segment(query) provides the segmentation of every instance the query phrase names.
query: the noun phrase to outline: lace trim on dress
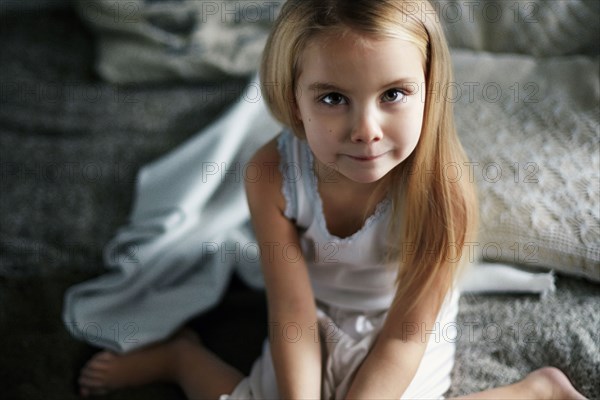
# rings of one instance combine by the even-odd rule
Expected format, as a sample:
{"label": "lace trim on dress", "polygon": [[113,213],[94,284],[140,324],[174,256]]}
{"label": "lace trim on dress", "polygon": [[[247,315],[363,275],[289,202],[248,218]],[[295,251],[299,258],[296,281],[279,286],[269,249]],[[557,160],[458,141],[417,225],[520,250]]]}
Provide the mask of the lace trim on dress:
{"label": "lace trim on dress", "polygon": [[292,158],[291,150],[291,143],[293,138],[290,132],[284,130],[280,135],[277,142],[278,151],[280,155],[279,170],[282,177],[282,188],[281,188],[286,204],[284,212],[284,216],[289,219],[297,219],[298,212],[297,199],[294,193],[295,193],[294,182],[290,179],[288,179],[287,172],[288,171],[287,166]]}

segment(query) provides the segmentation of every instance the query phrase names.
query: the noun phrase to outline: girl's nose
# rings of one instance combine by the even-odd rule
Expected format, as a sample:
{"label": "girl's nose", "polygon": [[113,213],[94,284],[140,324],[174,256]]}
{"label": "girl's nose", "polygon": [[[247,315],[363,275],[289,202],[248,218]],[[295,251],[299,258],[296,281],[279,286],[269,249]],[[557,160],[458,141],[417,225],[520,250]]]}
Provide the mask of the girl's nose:
{"label": "girl's nose", "polygon": [[358,117],[351,134],[351,139],[353,142],[364,143],[368,143],[380,141],[383,135],[380,124],[377,122],[377,118],[372,114],[374,113],[364,112]]}

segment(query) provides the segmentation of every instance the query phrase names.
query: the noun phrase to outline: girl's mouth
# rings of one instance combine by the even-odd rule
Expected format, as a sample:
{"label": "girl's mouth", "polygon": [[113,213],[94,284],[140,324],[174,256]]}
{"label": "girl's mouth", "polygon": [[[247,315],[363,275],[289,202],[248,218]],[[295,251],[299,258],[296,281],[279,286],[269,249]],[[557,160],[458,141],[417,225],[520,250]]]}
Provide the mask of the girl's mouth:
{"label": "girl's mouth", "polygon": [[349,155],[347,156],[354,160],[366,162],[375,160],[383,156],[383,152],[382,154],[371,156],[359,156]]}

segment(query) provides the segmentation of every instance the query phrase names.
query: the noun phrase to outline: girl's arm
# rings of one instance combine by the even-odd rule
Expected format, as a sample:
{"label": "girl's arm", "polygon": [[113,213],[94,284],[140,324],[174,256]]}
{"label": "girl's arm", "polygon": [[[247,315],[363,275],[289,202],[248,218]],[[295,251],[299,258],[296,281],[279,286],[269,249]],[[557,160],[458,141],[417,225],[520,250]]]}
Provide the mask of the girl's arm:
{"label": "girl's arm", "polygon": [[321,375],[321,349],[311,330],[316,328],[316,307],[306,265],[302,256],[298,257],[300,246],[296,228],[284,215],[285,202],[281,189],[282,179],[278,168],[279,158],[276,141],[274,139],[258,151],[250,162],[261,169],[260,179],[246,180],[246,190],[253,224],[261,252],[261,259],[266,288],[268,307],[270,345],[280,397],[286,399],[320,399]]}
{"label": "girl's arm", "polygon": [[369,353],[361,365],[346,396],[347,399],[400,398],[408,387],[415,375],[426,349],[430,333],[434,328],[439,308],[438,297],[436,293],[430,296],[417,306],[410,314],[402,316],[401,304],[390,309],[383,327]]}

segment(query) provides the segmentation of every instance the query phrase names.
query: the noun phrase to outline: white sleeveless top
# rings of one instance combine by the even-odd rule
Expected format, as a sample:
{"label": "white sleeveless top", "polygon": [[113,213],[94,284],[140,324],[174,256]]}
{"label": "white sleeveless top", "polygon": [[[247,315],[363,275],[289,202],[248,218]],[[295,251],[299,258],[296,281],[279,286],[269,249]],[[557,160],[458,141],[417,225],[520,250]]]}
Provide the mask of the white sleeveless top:
{"label": "white sleeveless top", "polygon": [[[300,242],[308,269],[315,298],[319,301],[335,307],[365,311],[374,310],[381,310],[389,308],[395,292],[395,279],[397,275],[397,263],[385,264],[382,257],[385,253],[387,234],[387,228],[391,215],[391,199],[388,197],[378,204],[375,211],[365,222],[362,228],[349,237],[341,238],[328,232],[313,166],[313,155],[306,141],[299,139],[286,129],[278,138],[278,147],[280,155],[280,170],[283,180],[282,190],[286,201],[285,216],[296,224],[299,229]],[[288,256],[293,257],[293,251],[288,251]]]}

